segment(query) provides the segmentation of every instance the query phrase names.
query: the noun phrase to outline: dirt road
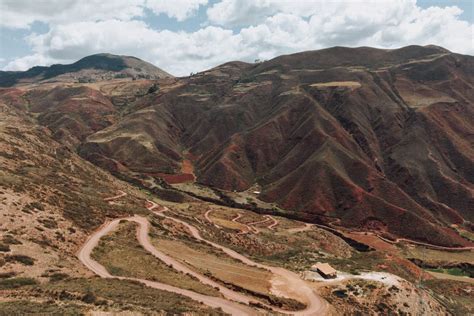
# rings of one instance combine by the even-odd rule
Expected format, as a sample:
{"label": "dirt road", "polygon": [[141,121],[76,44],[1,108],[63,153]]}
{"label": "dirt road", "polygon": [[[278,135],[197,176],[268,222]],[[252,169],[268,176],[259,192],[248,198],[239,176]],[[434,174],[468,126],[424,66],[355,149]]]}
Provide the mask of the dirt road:
{"label": "dirt road", "polygon": [[269,215],[266,215],[268,219],[269,217],[269,219],[274,222],[270,224],[267,228],[271,230],[280,223],[279,222],[278,220],[277,220],[273,217]]}
{"label": "dirt road", "polygon": [[[275,281],[278,285],[278,292],[288,297],[298,297],[301,301],[307,305],[305,310],[291,312],[279,310],[278,311],[282,313],[294,315],[325,315],[328,305],[326,301],[320,297],[307,285],[305,281],[300,278],[297,274],[283,268],[273,267],[258,263],[257,263],[233,250],[203,238],[200,234],[198,229],[186,222],[176,218],[163,214],[163,212],[155,211],[154,214],[177,222],[188,228],[194,238],[200,241],[202,241],[216,248],[221,250],[231,257],[236,259],[250,266],[253,266],[268,270],[275,275]],[[155,203],[150,201],[148,202]]]}
{"label": "dirt road", "polygon": [[205,219],[215,227],[219,229],[221,229],[221,227],[213,222],[209,216],[209,214],[210,214],[212,210],[207,210],[209,211],[206,211],[204,215]]}
{"label": "dirt road", "polygon": [[[153,288],[167,291],[182,295],[203,303],[208,306],[215,308],[221,308],[223,311],[232,315],[255,315],[258,313],[255,310],[247,306],[222,298],[209,296],[197,293],[192,291],[179,288],[158,282],[135,278],[127,277],[120,277],[111,275],[101,264],[91,258],[91,254],[93,250],[98,244],[100,239],[109,233],[116,229],[121,219],[117,219],[105,224],[89,238],[79,252],[78,257],[81,262],[92,271],[99,276],[103,278],[111,278],[125,280],[134,280]],[[146,232],[147,228],[140,225],[141,229],[139,233],[140,238],[143,239]],[[154,249],[152,245],[141,240],[140,243],[145,247]],[[137,221],[139,223],[143,223],[143,221],[134,217],[130,218],[127,218],[127,220]],[[176,261],[171,263],[175,265]],[[147,219],[141,218],[145,221]]]}
{"label": "dirt road", "polygon": [[392,244],[396,244],[402,242],[423,246],[430,248],[439,250],[456,251],[461,251],[474,250],[474,246],[460,247],[450,247],[435,245],[404,238],[398,238],[395,240],[390,240],[381,236],[377,234],[375,234],[378,238],[384,241]]}
{"label": "dirt road", "polygon": [[[229,289],[209,278],[193,270],[171,257],[157,250],[149,240],[149,222],[145,217],[137,216],[113,220],[105,224],[92,234],[78,253],[79,260],[88,268],[102,278],[111,278],[137,281],[154,288],[168,291],[185,296],[203,303],[211,307],[220,308],[225,312],[234,315],[255,315],[259,313],[246,304],[258,302],[256,300],[238,292]],[[144,249],[162,261],[180,272],[189,274],[197,278],[200,282],[217,288],[225,298],[208,296],[158,282],[128,277],[120,277],[112,275],[99,263],[91,258],[92,251],[98,244],[101,238],[116,229],[121,219],[138,223],[137,238]],[[160,206],[152,201],[147,201],[147,209],[151,211],[158,216],[172,220],[183,225],[188,228],[193,237],[223,251],[228,255],[248,265],[268,270],[274,274],[273,283],[275,287],[275,294],[287,297],[296,297],[307,305],[307,308],[301,311],[290,312],[262,304],[276,312],[292,315],[324,315],[327,309],[327,303],[314,292],[297,274],[282,268],[272,267],[257,263],[230,249],[202,238],[197,228],[179,219],[163,214],[169,208]],[[106,200],[110,201],[125,196],[125,191],[120,194]]]}
{"label": "dirt road", "polygon": [[123,191],[119,190],[119,194],[118,195],[106,198],[104,198],[104,201],[106,201],[110,202],[114,200],[118,199],[127,195],[127,193]]}
{"label": "dirt road", "polygon": [[243,217],[241,213],[238,213],[236,217],[231,220],[234,222],[243,225],[248,229],[246,230],[240,230],[242,231],[238,233],[239,235],[243,234],[252,233],[250,232],[255,232],[255,229],[252,227],[246,224],[237,221],[242,217]]}

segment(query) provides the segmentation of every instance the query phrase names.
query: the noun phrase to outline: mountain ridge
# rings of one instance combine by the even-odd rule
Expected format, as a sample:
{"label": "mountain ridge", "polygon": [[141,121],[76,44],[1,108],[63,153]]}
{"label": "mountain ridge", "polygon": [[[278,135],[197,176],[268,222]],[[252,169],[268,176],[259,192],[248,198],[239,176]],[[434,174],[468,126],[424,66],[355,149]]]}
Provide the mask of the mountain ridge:
{"label": "mountain ridge", "polygon": [[[352,48],[337,47],[282,56],[260,63],[229,62],[188,77],[136,81],[133,90],[115,91],[114,98],[102,87],[62,88],[47,98],[62,105],[53,107],[46,103],[43,108],[34,105],[45,95],[32,90],[27,96],[34,111],[39,112],[40,122],[51,128],[58,141],[66,142],[85,158],[110,171],[143,183],[151,179],[196,179],[196,183],[227,192],[246,192],[256,185],[262,189],[258,199],[273,204],[299,218],[309,221],[338,220],[341,225],[359,229],[378,230],[381,234],[406,237],[448,246],[470,244],[449,226],[472,222],[473,180],[472,168],[474,153],[469,148],[468,136],[473,126],[472,104],[474,96],[470,89],[473,83],[474,57],[451,53],[440,47],[408,46],[400,49]],[[80,113],[66,125],[63,118],[71,115],[72,109]],[[193,174],[183,173],[183,162],[193,167]],[[137,97],[130,99],[130,91]],[[405,223],[416,223],[416,228]],[[157,91],[149,90],[155,84]],[[89,111],[98,112],[92,117]]]}
{"label": "mountain ridge", "polygon": [[[172,77],[170,74],[151,64],[133,56],[115,55],[107,53],[100,53],[87,56],[71,64],[54,64],[50,66],[36,66],[24,71],[14,71],[0,72],[0,86],[8,87],[20,83],[32,83],[54,79],[58,80],[68,80],[79,82],[91,82],[99,80],[107,80],[124,77],[153,79],[168,78]],[[72,77],[67,79],[65,76]]]}

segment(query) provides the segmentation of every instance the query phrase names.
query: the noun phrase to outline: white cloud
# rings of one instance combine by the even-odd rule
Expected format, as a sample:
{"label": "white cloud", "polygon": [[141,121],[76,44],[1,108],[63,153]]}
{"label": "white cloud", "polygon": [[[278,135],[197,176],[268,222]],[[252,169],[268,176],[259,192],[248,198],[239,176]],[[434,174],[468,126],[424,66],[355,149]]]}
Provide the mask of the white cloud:
{"label": "white cloud", "polygon": [[0,3],[0,11],[1,13],[0,26],[12,28],[28,28],[33,22],[37,21],[47,23],[67,23],[83,21],[90,21],[105,20],[114,18],[124,20],[128,20],[134,17],[143,15],[143,0],[89,0],[85,1],[67,0],[52,0],[42,1],[20,0],[2,0]]}
{"label": "white cloud", "polygon": [[146,7],[150,8],[157,16],[161,13],[167,14],[170,17],[176,18],[178,21],[182,21],[194,15],[201,5],[207,5],[208,0],[146,0]]}
{"label": "white cloud", "polygon": [[359,46],[363,45],[390,48],[413,44],[436,44],[460,53],[474,54],[473,33],[473,25],[460,19],[461,10],[455,6],[441,8],[435,6],[423,9],[416,5],[416,0],[371,0],[363,1],[355,0],[335,1],[331,0],[311,1],[267,0],[222,0],[208,8],[207,12],[209,23],[226,27],[245,26],[240,32],[256,44],[261,43],[266,46],[280,47],[277,51],[281,53],[303,49],[315,49],[331,46]]}
{"label": "white cloud", "polygon": [[33,22],[37,21],[50,24],[62,24],[89,21],[96,21],[114,19],[126,21],[136,17],[142,17],[144,14],[144,7],[148,8],[157,15],[162,13],[181,21],[193,16],[201,5],[206,5],[209,0],[89,0],[85,1],[71,0],[0,0],[0,7],[1,16],[0,21],[0,26],[11,28],[28,28]]}
{"label": "white cloud", "polygon": [[34,54],[15,59],[7,64],[4,68],[4,70],[26,70],[34,66],[41,65],[49,65],[60,62],[60,61],[56,60],[44,55],[36,53],[37,54]]}
{"label": "white cloud", "polygon": [[143,22],[134,20],[129,21],[107,20],[108,21],[71,23],[64,25],[53,26],[48,33],[39,35],[35,34],[28,37],[28,41],[33,48],[34,54],[14,60],[5,66],[5,70],[25,70],[34,65],[61,62],[71,62],[88,55],[103,52],[109,52],[115,54],[132,55],[153,63],[167,71],[179,75],[188,75],[191,71],[195,72],[226,61],[231,57],[242,58],[247,57],[239,53],[239,36],[232,35],[232,31],[217,27],[210,26],[193,33],[164,31],[153,30]]}
{"label": "white cloud", "polygon": [[[113,19],[51,24],[48,32],[44,34],[32,34],[26,39],[32,48],[33,54],[10,62],[5,69],[25,69],[38,63],[45,64],[75,60],[94,53],[107,52],[118,54],[133,55],[151,62],[175,75],[184,75],[209,68],[231,60],[252,61],[257,58],[270,59],[278,55],[339,45],[344,46],[367,46],[394,48],[414,44],[424,45],[435,44],[459,53],[474,54],[473,35],[474,25],[460,19],[461,10],[455,6],[442,8],[434,7],[423,9],[417,6],[414,0],[357,2],[328,1],[309,6],[307,1],[298,2],[261,0],[224,0],[211,7],[208,13],[212,25],[193,32],[174,32],[167,30],[158,31],[141,21]],[[164,5],[155,9],[181,20],[196,11],[202,1],[187,1],[189,5],[180,11],[171,11]],[[235,33],[224,26],[215,26],[218,17],[224,23],[229,16],[229,23],[251,23]],[[219,7],[220,13],[211,12]],[[249,15],[241,14],[239,8]]]}

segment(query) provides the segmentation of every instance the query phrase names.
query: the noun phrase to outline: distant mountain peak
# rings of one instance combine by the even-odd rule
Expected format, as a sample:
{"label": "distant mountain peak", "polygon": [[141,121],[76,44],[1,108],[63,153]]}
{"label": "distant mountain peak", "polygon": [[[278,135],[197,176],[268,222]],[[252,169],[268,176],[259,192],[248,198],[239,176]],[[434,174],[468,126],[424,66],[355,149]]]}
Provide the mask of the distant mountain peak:
{"label": "distant mountain peak", "polygon": [[98,53],[83,58],[74,63],[65,65],[61,64],[56,64],[49,66],[35,66],[24,72],[0,72],[0,86],[8,87],[20,83],[32,83],[48,81],[83,82],[90,82],[114,79],[115,78],[129,78],[158,79],[172,77],[173,76],[152,64],[135,57],[116,55],[108,53]]}

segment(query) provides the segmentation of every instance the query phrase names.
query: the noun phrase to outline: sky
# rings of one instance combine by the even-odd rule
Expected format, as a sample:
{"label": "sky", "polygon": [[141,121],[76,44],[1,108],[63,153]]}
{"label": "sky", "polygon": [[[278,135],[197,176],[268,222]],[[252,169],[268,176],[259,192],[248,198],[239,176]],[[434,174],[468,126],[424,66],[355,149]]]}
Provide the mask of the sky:
{"label": "sky", "polygon": [[395,48],[411,45],[438,45],[457,53],[474,55],[474,0],[252,0],[0,0],[0,70],[26,70],[37,65],[49,65],[59,63],[71,63],[83,57],[97,53],[108,53],[134,56],[150,62],[176,76],[202,71],[232,60],[253,61],[257,59],[266,60],[280,55],[335,46]]}

